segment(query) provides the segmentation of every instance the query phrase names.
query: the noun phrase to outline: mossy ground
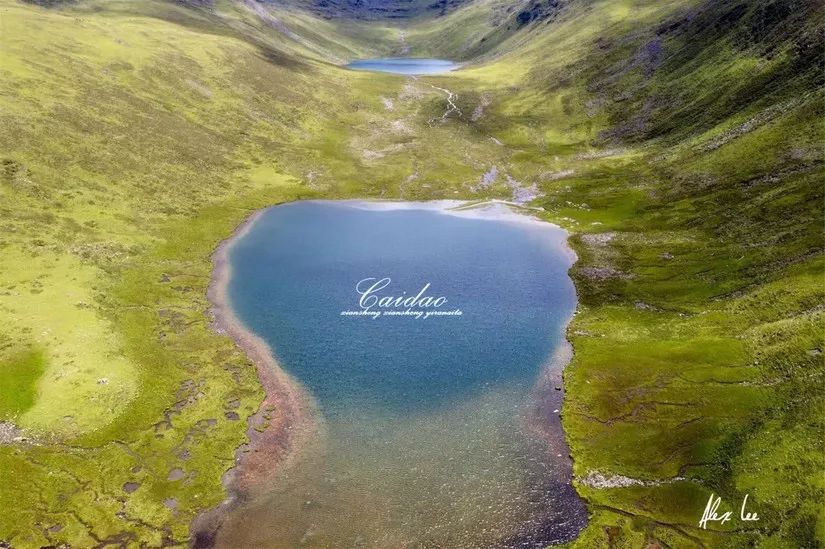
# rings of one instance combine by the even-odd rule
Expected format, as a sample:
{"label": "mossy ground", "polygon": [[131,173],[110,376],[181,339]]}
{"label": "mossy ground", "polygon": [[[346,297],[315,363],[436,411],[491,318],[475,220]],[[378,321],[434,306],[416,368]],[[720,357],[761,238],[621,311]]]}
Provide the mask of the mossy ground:
{"label": "mossy ground", "polygon": [[31,349],[16,353],[10,353],[6,361],[0,365],[0,386],[4,387],[0,397],[0,416],[7,417],[16,416],[26,411],[34,404],[37,394],[37,385],[44,368],[45,358],[41,353],[34,349]]}
{"label": "mossy ground", "polygon": [[[572,272],[581,306],[568,332],[577,354],[567,371],[564,419],[579,480],[595,471],[645,480],[649,484],[607,489],[578,484],[593,513],[590,526],[572,546],[818,547],[825,539],[823,346],[822,117],[825,107],[814,37],[823,20],[812,3],[735,5],[694,3],[682,7],[656,1],[586,2],[524,29],[489,23],[503,4],[477,2],[436,21],[416,20],[405,30],[414,54],[484,55],[490,62],[449,76],[409,79],[341,70],[326,60],[392,53],[398,47],[399,29],[380,24],[319,20],[299,10],[278,10],[275,24],[229,1],[205,11],[165,2],[81,2],[52,10],[5,0],[0,3],[0,344],[1,418],[25,430],[27,441],[1,445],[0,538],[16,546],[185,545],[192,516],[224,498],[220,480],[244,438],[244,419],[262,399],[252,367],[229,339],[212,332],[206,312],[211,252],[249,212],[270,204],[309,197],[462,198],[509,197],[512,184],[537,185],[545,217],[570,229],[579,260]],[[697,520],[711,491],[722,495],[730,510],[747,494],[762,520],[700,531]],[[431,85],[456,91],[461,114],[438,120],[446,108],[444,94]],[[480,183],[495,165],[497,174],[487,187]]]}

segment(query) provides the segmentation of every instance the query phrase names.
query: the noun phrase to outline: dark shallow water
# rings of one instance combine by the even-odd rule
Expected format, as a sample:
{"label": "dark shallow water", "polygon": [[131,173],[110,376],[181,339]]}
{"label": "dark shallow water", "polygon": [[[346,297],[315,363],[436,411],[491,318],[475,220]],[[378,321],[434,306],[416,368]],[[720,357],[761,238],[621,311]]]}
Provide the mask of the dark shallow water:
{"label": "dark shallow water", "polygon": [[420,75],[444,73],[457,69],[459,65],[451,61],[446,60],[419,58],[378,58],[372,59],[354,61],[346,65],[349,68],[359,70],[383,72],[412,75]]}
{"label": "dark shallow water", "polygon": [[[321,435],[281,479],[229,520],[220,537],[220,546],[309,547],[537,547],[574,538],[586,520],[585,508],[569,484],[570,464],[558,420],[560,369],[543,370],[563,342],[563,330],[576,305],[574,288],[566,273],[572,261],[565,249],[562,230],[511,213],[501,218],[492,213],[452,214],[432,205],[310,201],[289,204],[268,209],[230,251],[233,273],[228,294],[239,319],[270,344],[283,367],[303,384],[316,401],[322,417]],[[425,295],[447,298],[440,307],[412,306],[411,311],[461,311],[461,316],[341,316],[342,311],[362,311],[356,287],[364,279],[392,279],[376,296],[414,296],[428,283]],[[548,387],[535,387],[542,372],[554,380]],[[375,307],[369,311],[406,310]]]}

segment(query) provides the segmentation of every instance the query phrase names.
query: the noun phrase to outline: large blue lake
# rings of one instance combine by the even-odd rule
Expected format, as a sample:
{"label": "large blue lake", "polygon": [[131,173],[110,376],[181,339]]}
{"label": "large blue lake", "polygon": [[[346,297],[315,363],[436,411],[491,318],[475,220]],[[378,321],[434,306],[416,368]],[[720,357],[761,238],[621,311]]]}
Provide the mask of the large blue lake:
{"label": "large blue lake", "polygon": [[417,75],[436,74],[448,72],[459,68],[458,64],[447,60],[420,58],[378,58],[372,59],[354,61],[346,65],[349,68],[359,70],[383,72],[412,75]]}
{"label": "large blue lake", "polygon": [[455,211],[444,204],[310,201],[281,205],[267,210],[231,249],[230,301],[240,321],[269,343],[282,367],[301,383],[316,402],[322,424],[316,441],[266,494],[232,517],[220,536],[224,546],[297,547],[539,547],[573,538],[587,519],[584,507],[569,483],[570,464],[559,423],[561,365],[550,360],[564,345],[564,328],[576,305],[574,288],[566,273],[572,262],[562,230],[499,207]]}

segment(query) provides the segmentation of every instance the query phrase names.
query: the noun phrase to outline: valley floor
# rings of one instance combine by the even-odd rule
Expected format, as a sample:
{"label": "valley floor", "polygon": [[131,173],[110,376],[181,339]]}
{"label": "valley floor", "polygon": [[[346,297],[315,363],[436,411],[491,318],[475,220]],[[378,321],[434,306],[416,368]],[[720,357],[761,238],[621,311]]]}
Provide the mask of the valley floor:
{"label": "valley floor", "polygon": [[[192,519],[225,498],[221,480],[246,438],[244,420],[256,412],[264,396],[254,367],[230,338],[211,329],[207,296],[213,251],[250,212],[272,204],[309,198],[498,199],[524,201],[570,231],[579,260],[571,272],[581,303],[567,334],[576,353],[566,372],[563,420],[575,462],[576,487],[589,504],[591,523],[572,547],[820,547],[825,540],[823,308],[823,97],[817,36],[823,21],[814,3],[731,6],[716,3],[592,2],[521,30],[472,26],[493,3],[472,3],[428,26],[419,21],[404,34],[404,47],[433,57],[482,46],[463,33],[486,32],[496,47],[455,75],[411,78],[346,71],[329,60],[384,55],[399,48],[397,28],[317,19],[293,10],[259,12],[242,3],[218,2],[211,10],[172,2],[100,0],[52,7],[0,0],[0,470],[0,547],[186,546]],[[745,495],[760,521],[698,527],[710,494],[722,495],[722,510],[736,510]],[[279,421],[279,409],[264,409],[262,430]]]}

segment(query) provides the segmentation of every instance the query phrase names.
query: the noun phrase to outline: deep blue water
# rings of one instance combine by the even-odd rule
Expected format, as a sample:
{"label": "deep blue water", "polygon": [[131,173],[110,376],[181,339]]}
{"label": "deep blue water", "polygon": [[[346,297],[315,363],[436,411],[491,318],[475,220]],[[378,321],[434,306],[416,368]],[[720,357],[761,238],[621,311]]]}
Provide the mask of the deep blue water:
{"label": "deep blue water", "polygon": [[[282,366],[302,383],[317,402],[324,426],[318,448],[271,490],[273,494],[240,513],[234,526],[229,525],[225,545],[298,546],[311,530],[319,546],[351,546],[359,540],[379,546],[425,543],[458,547],[538,546],[573,538],[587,517],[569,482],[570,466],[557,415],[561,395],[551,388],[543,409],[531,405],[536,378],[563,338],[564,327],[576,304],[574,288],[566,273],[572,260],[563,247],[565,233],[556,227],[511,214],[505,220],[489,214],[451,214],[420,203],[397,207],[381,203],[310,201],[272,207],[230,249],[232,272],[228,296],[240,320],[269,343]],[[356,286],[363,278],[392,279],[379,296],[415,295],[428,283],[427,295],[447,298],[438,311],[462,311],[461,316],[435,316],[430,318],[342,316],[341,311],[360,311]],[[552,441],[540,440],[525,426],[534,408],[555,434]]]}
{"label": "deep blue water", "polygon": [[[575,307],[575,292],[566,274],[570,260],[558,251],[559,234],[550,227],[464,218],[430,210],[366,210],[344,203],[300,202],[272,208],[255,224],[251,232],[232,248],[233,276],[230,289],[232,303],[240,319],[271,344],[278,359],[309,388],[324,410],[367,404],[405,413],[462,399],[489,385],[514,382],[528,386],[536,377],[539,367],[562,338],[562,328]],[[340,311],[359,309],[356,282],[368,278],[390,278],[393,282],[379,295],[414,295],[429,282],[429,294],[448,298],[441,310],[461,309],[461,317],[392,318],[342,317]]]}
{"label": "deep blue water", "polygon": [[354,61],[346,65],[349,68],[359,70],[385,72],[412,75],[418,75],[435,74],[447,72],[457,69],[459,65],[451,61],[438,59],[416,58],[377,58],[371,59]]}

